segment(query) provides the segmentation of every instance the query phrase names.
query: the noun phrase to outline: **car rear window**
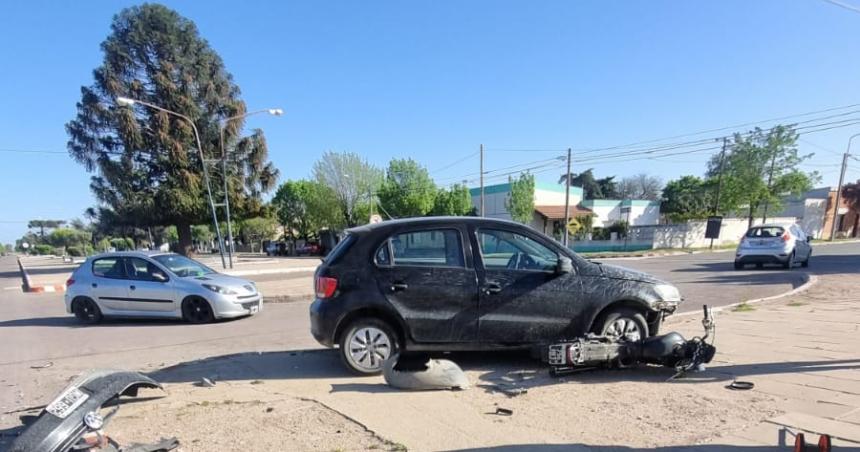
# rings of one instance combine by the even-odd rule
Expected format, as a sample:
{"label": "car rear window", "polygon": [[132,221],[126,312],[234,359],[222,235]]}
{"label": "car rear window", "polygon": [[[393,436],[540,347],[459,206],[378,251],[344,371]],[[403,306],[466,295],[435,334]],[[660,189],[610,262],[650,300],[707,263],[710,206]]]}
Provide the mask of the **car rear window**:
{"label": "car rear window", "polygon": [[749,229],[745,237],[756,238],[770,238],[781,237],[785,230],[781,227],[757,227]]}
{"label": "car rear window", "polygon": [[347,234],[331,251],[324,259],[325,264],[333,264],[337,262],[346,252],[352,245],[356,239],[355,235],[351,234]]}
{"label": "car rear window", "polygon": [[[452,229],[438,229],[409,232],[394,235],[381,245],[375,255],[376,265],[389,266],[452,267],[465,267],[462,244],[459,231]],[[390,246],[392,255],[388,255]]]}

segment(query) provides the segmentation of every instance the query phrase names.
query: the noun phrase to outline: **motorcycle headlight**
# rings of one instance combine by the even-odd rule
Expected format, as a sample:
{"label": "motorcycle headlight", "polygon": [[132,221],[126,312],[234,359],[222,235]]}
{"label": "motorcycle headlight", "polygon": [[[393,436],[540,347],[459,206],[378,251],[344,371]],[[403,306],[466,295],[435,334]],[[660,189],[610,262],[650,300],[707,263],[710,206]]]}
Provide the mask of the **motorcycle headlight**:
{"label": "motorcycle headlight", "polygon": [[672,285],[668,284],[659,284],[655,286],[655,291],[662,301],[679,302],[681,301],[681,297],[680,293],[676,287]]}
{"label": "motorcycle headlight", "polygon": [[234,295],[237,293],[231,289],[222,287],[220,286],[209,284],[202,284],[202,286],[214,292],[225,295]]}

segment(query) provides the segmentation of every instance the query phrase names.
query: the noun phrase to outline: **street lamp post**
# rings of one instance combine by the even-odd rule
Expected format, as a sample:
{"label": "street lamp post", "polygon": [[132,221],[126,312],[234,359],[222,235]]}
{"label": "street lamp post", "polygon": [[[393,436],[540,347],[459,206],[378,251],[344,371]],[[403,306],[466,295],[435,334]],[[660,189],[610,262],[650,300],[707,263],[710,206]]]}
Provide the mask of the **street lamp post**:
{"label": "street lamp post", "polygon": [[184,115],[144,101],[122,97],[116,97],[116,103],[122,106],[131,106],[138,104],[182,118],[190,124],[194,132],[197,148],[203,169],[203,175],[206,186],[209,204],[211,209],[212,217],[219,245],[219,250],[223,268],[227,269],[224,254],[224,242],[220,231],[209,179],[208,175],[208,171],[202,149],[202,145],[196,125],[189,117]]}
{"label": "street lamp post", "polygon": [[230,121],[236,120],[260,113],[267,113],[276,116],[280,116],[284,113],[282,109],[263,109],[227,118],[222,121],[219,128],[220,140],[220,144],[222,155],[222,169],[223,177],[224,199],[225,213],[226,213],[228,252],[229,267],[233,269],[233,256],[235,252],[234,242],[232,232],[231,216],[229,202],[229,193],[227,167],[227,158],[226,150],[224,146],[224,132]]}
{"label": "street lamp post", "polygon": [[839,205],[841,198],[841,192],[847,165],[847,160],[850,155],[850,151],[852,140],[860,135],[860,132],[849,137],[847,148],[843,158],[839,180],[836,192],[834,211],[831,229],[830,241],[834,241],[837,230],[837,223],[839,212]]}

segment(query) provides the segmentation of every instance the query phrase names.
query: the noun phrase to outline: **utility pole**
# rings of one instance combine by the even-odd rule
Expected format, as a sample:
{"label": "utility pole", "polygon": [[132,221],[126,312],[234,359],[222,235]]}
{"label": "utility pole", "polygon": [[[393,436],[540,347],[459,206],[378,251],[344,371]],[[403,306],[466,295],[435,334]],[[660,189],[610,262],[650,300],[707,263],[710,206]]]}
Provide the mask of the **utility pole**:
{"label": "utility pole", "polygon": [[[727,138],[723,136],[722,142],[723,142],[720,156],[720,160],[718,178],[718,184],[717,188],[716,197],[713,209],[713,216],[716,216],[719,210],[720,202],[721,189],[722,185],[723,173],[723,168],[725,156],[727,145]],[[709,249],[713,249],[714,241],[711,237]]]}
{"label": "utility pole", "polygon": [[571,166],[571,148],[568,148],[567,153],[567,171],[565,175],[565,213],[563,231],[564,229],[563,240],[564,247],[568,247],[569,242],[568,233],[568,225],[570,220],[569,203],[570,176]]}
{"label": "utility pole", "polygon": [[[830,241],[834,241],[837,230],[837,225],[839,209],[839,205],[841,200],[841,191],[847,167],[847,161],[850,154],[847,152],[844,153],[842,163],[839,181],[836,192],[834,211],[831,229]],[[850,139],[849,141],[849,150],[850,148]]]}
{"label": "utility pole", "polygon": [[480,146],[480,215],[482,218],[485,214],[485,206],[484,183],[484,173],[483,169],[484,155],[484,148],[482,143]]}
{"label": "utility pole", "polygon": [[[772,183],[772,178],[773,174],[776,155],[776,153],[774,150],[770,167],[767,185],[768,192],[768,196],[770,196],[770,192]],[[769,205],[769,198],[766,198],[765,200],[762,220],[762,224],[765,224],[767,219],[767,213]]]}

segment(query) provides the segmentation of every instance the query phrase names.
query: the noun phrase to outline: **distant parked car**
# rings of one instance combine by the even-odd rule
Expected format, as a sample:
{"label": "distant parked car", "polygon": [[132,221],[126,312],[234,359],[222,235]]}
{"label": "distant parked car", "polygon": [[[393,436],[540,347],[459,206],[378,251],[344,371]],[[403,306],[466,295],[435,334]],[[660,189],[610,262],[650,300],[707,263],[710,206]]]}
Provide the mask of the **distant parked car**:
{"label": "distant parked car", "polygon": [[217,319],[238,317],[256,314],[262,309],[262,296],[252,281],[221,274],[194,260],[181,255],[156,251],[143,252],[135,251],[102,254],[90,257],[68,279],[65,297],[66,310],[85,323],[98,323],[104,316],[131,317],[169,318],[183,319],[192,323],[205,323]]}
{"label": "distant parked car", "polygon": [[321,249],[319,245],[312,242],[310,242],[297,248],[296,253],[298,255],[309,255],[307,256],[316,255],[321,255]]}
{"label": "distant parked car", "polygon": [[644,273],[586,260],[549,237],[519,223],[476,217],[442,217],[394,220],[352,229],[317,269],[315,276],[316,299],[310,307],[311,331],[316,340],[328,347],[338,346],[345,365],[358,374],[380,373],[384,360],[398,351],[496,350],[502,348],[525,348],[543,351],[542,345],[592,332],[636,342],[656,334],[664,317],[672,313],[682,300],[676,287]]}
{"label": "distant parked car", "polygon": [[808,267],[812,252],[811,242],[812,237],[805,234],[803,230],[796,224],[790,225],[768,224],[751,227],[746,233],[737,248],[734,264],[736,270],[742,269],[749,264],[755,264],[759,269],[765,264],[778,264],[790,270],[798,261],[802,267]]}

